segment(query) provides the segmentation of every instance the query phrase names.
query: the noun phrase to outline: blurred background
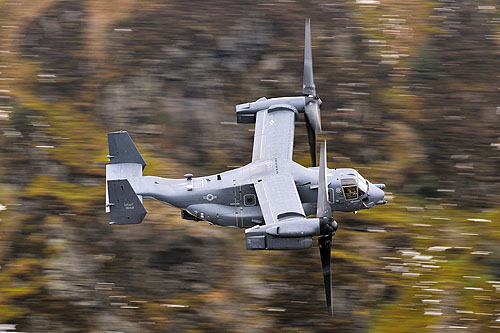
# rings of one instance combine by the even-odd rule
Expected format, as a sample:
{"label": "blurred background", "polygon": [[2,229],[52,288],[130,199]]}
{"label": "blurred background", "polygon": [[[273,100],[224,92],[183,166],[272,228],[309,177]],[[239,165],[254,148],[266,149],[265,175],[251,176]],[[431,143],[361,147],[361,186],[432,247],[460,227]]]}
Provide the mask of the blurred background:
{"label": "blurred background", "polygon": [[[480,333],[500,328],[500,7],[496,0],[365,0],[297,1],[27,0],[1,0],[0,13],[0,330],[31,332],[289,332],[409,332],[426,329],[437,332],[462,329]],[[334,318],[327,317],[318,247],[302,251],[276,252],[246,252],[243,230],[181,220],[178,210],[150,201],[144,201],[149,213],[142,225],[108,226],[109,218],[104,212],[107,131],[128,130],[148,163],[145,174],[179,178],[188,171],[198,177],[250,163],[253,137],[252,125],[237,124],[234,105],[264,97],[301,95],[303,63],[304,19],[311,16],[315,82],[323,102],[322,115],[328,146],[329,167],[353,167],[373,182],[386,184],[387,205],[357,214],[338,214],[339,227],[332,251]],[[297,122],[294,159],[305,166],[310,166],[305,125]]]}

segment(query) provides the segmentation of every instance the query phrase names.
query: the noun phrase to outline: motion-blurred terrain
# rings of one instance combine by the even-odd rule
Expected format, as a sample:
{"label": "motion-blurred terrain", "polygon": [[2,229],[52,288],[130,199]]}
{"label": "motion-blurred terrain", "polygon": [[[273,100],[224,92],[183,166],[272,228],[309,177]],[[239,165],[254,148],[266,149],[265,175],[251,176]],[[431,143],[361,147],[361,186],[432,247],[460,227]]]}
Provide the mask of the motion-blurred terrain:
{"label": "motion-blurred terrain", "polygon": [[[412,332],[425,328],[436,331],[464,328],[480,333],[500,327],[500,6],[494,0],[407,0],[289,1],[17,0],[0,0],[0,280],[0,328],[31,332],[175,331],[299,332],[348,331]],[[149,213],[141,226],[109,226],[104,210],[104,180],[108,131],[128,129],[148,163],[145,174],[179,178],[188,171],[200,176],[251,162],[252,126],[235,124],[234,104],[269,97],[301,93],[304,17],[311,17],[315,79],[323,102],[322,115],[328,141],[329,167],[355,167],[370,180],[387,184],[389,204],[355,215],[336,215],[340,225],[333,248],[334,319],[326,316],[318,249],[288,252],[246,252],[243,231],[181,220],[177,210],[146,200]],[[309,166],[305,125],[297,123],[294,160]]]}

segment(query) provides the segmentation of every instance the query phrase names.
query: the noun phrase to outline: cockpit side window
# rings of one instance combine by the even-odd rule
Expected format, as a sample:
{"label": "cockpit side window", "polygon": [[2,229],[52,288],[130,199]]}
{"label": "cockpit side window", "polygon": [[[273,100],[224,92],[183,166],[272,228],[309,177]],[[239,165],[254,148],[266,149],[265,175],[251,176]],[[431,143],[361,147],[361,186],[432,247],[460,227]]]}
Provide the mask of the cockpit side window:
{"label": "cockpit side window", "polygon": [[358,188],[356,180],[357,179],[347,178],[346,179],[342,179],[341,182],[344,194],[346,200],[350,200],[357,199],[358,197]]}

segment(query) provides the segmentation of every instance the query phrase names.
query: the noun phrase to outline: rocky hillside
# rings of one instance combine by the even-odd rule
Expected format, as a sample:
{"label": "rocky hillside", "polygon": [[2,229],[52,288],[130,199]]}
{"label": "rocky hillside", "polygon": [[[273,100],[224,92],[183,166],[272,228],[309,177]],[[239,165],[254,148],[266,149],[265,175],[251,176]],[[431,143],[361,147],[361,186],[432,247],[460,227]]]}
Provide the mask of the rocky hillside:
{"label": "rocky hillside", "polygon": [[[353,331],[408,332],[427,328],[433,331],[461,328],[482,332],[499,327],[500,253],[500,6],[493,0],[427,0],[269,1],[51,0],[0,0],[0,323],[24,332],[172,332]],[[326,317],[318,250],[255,253],[245,251],[243,231],[181,220],[177,210],[149,201],[144,204],[150,213],[140,226],[110,227],[104,209],[104,178],[107,150],[106,132],[121,129],[129,131],[148,163],[146,174],[180,178],[185,173],[208,174],[250,162],[253,126],[235,124],[234,104],[262,98],[301,93],[304,17],[312,18],[313,54],[316,85],[323,102],[322,115],[330,167],[354,166],[368,179],[387,184],[389,205],[357,214],[337,214],[340,227],[333,250],[334,318]],[[301,122],[297,123],[294,160],[309,165],[306,131]]]}

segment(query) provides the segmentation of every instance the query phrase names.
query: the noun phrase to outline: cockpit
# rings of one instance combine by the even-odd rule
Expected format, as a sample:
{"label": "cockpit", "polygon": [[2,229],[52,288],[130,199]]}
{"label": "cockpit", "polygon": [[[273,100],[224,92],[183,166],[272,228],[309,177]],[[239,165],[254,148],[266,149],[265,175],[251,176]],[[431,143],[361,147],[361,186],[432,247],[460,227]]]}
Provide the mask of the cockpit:
{"label": "cockpit", "polygon": [[357,199],[361,197],[368,192],[368,181],[365,179],[357,172],[353,169],[347,169],[346,172],[341,173],[341,184],[344,196],[346,200],[352,200]]}

